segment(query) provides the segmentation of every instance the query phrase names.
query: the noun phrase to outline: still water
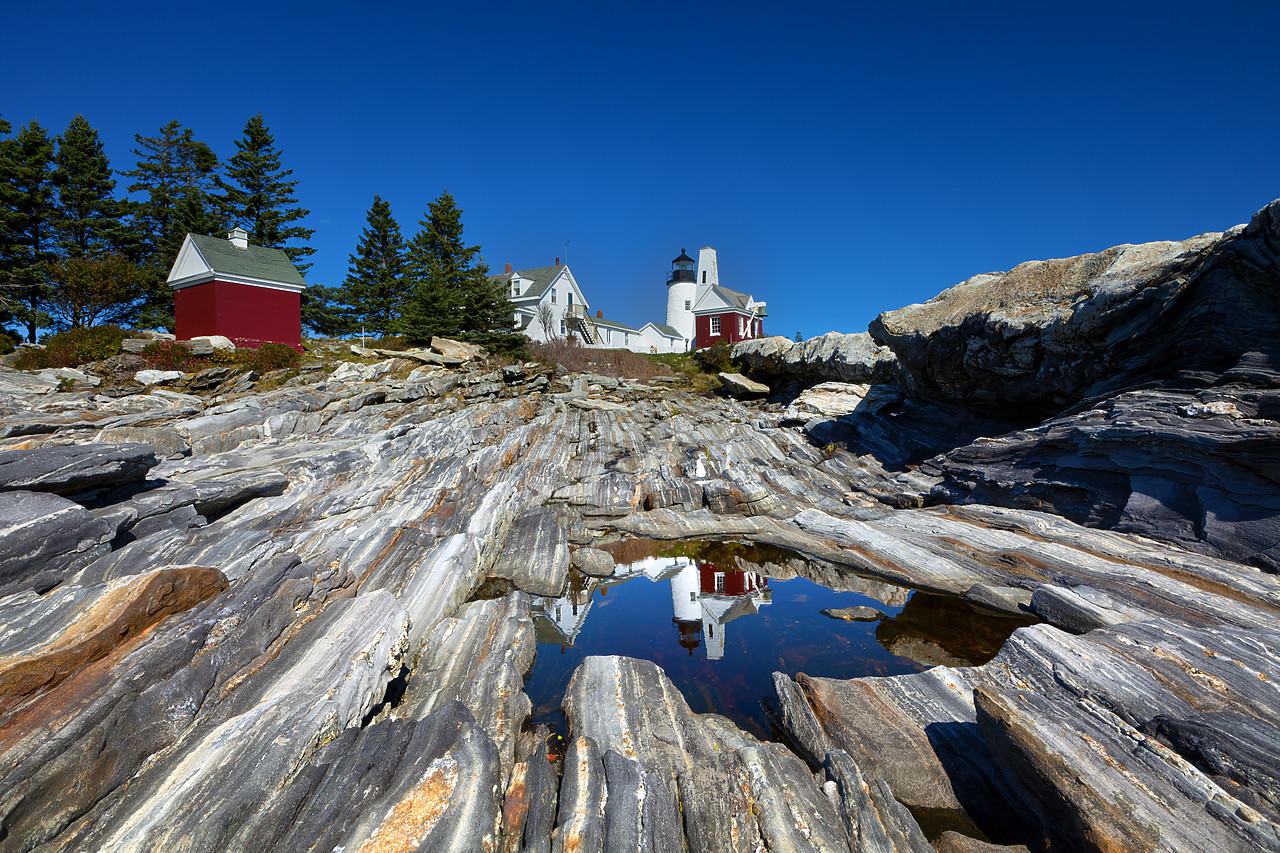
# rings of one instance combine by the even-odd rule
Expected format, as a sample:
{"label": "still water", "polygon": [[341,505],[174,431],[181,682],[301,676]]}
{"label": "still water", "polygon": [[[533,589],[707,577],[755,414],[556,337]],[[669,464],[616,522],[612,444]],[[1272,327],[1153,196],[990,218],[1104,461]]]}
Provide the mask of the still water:
{"label": "still water", "polygon": [[[622,655],[651,660],[660,665],[696,713],[720,713],[760,738],[771,738],[771,724],[760,703],[773,694],[771,672],[841,678],[894,675],[920,671],[932,665],[972,666],[989,660],[1012,631],[1030,622],[977,610],[960,599],[913,591],[855,575],[784,549],[730,542],[675,543],[633,540],[605,548],[613,552],[618,565],[614,576],[600,581],[573,573],[564,598],[532,598],[538,642],[536,661],[525,688],[533,703],[533,721],[565,730],[559,704],[573,671],[586,655]],[[860,606],[876,609],[868,621],[844,621],[821,612]]]}

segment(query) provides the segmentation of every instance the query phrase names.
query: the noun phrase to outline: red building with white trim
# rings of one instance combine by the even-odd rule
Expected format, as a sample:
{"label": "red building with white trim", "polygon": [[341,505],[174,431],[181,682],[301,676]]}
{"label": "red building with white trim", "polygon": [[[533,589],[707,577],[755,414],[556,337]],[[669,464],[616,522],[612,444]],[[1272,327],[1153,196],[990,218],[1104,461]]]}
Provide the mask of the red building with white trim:
{"label": "red building with white trim", "polygon": [[720,342],[735,343],[740,341],[763,337],[763,317],[767,316],[764,302],[757,302],[750,296],[719,285],[711,285],[700,295],[693,310],[695,331],[695,348],[700,349]]}
{"label": "red building with white trim", "polygon": [[175,334],[180,341],[207,335],[222,335],[240,347],[256,348],[267,342],[283,343],[301,352],[300,295],[306,284],[283,250],[248,245],[248,232],[235,227],[225,240],[201,235],[187,234],[168,279],[175,296]]}

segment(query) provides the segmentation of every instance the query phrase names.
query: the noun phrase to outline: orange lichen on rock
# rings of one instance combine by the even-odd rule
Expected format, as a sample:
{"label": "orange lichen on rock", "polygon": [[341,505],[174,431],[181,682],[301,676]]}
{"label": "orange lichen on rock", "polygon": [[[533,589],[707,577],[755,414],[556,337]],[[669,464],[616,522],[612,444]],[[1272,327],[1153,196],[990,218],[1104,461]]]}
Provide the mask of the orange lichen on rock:
{"label": "orange lichen on rock", "polygon": [[381,825],[358,847],[358,853],[410,853],[417,850],[437,823],[449,804],[458,779],[457,762],[445,755],[431,763],[423,780],[391,808]]}
{"label": "orange lichen on rock", "polygon": [[0,659],[0,711],[6,711],[42,688],[50,688],[84,667],[109,655],[128,641],[141,635],[168,616],[184,611],[224,590],[228,581],[219,569],[200,566],[161,569],[111,586],[60,635],[37,649],[28,649]]}

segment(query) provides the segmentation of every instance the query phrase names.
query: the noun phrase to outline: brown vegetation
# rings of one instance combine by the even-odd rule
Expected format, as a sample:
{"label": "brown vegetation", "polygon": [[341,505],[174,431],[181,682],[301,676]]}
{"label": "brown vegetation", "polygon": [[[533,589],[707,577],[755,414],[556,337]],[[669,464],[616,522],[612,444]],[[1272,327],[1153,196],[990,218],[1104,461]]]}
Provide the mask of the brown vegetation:
{"label": "brown vegetation", "polygon": [[591,373],[617,378],[627,378],[644,380],[656,375],[673,375],[671,370],[641,354],[625,350],[616,350],[589,348],[561,340],[550,342],[530,342],[529,348],[534,360],[562,367],[566,372]]}

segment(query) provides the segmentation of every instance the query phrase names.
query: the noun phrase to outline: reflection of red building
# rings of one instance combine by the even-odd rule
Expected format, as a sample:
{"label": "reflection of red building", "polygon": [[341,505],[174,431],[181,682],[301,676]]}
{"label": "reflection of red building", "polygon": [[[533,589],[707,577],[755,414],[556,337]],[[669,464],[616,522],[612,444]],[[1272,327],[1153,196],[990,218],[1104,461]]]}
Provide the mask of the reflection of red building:
{"label": "reflection of red building", "polygon": [[733,596],[742,596],[766,587],[768,579],[754,572],[736,571],[723,572],[714,563],[699,563],[700,591],[704,594],[711,594]]}

